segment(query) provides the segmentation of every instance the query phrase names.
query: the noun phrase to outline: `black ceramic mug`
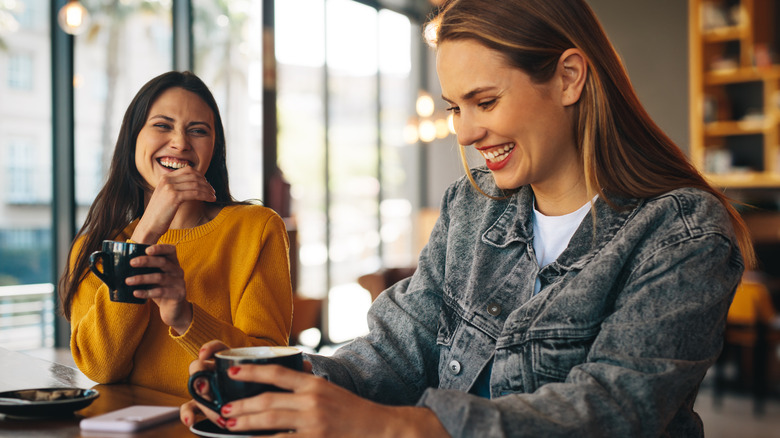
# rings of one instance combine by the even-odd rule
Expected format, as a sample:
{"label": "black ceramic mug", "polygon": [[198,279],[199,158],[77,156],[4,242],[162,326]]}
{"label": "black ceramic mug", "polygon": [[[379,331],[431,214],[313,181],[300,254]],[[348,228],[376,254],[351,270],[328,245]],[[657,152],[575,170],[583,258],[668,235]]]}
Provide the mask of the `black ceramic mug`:
{"label": "black ceramic mug", "polygon": [[[141,304],[145,303],[146,299],[134,297],[133,290],[150,289],[154,285],[144,285],[128,286],[125,281],[128,277],[150,273],[160,272],[159,268],[135,268],[130,265],[130,260],[135,257],[145,255],[145,249],[152,245],[107,240],[103,240],[101,251],[96,251],[91,254],[89,259],[91,271],[103,281],[109,288],[111,301],[117,302]],[[102,271],[98,268],[102,266]]]}
{"label": "black ceramic mug", "polygon": [[[286,391],[275,386],[261,383],[234,380],[228,376],[228,369],[233,366],[244,364],[278,364],[299,371],[303,370],[303,354],[298,348],[282,346],[258,346],[232,349],[220,351],[215,354],[215,370],[198,371],[190,376],[188,383],[188,389],[192,397],[201,404],[218,413],[224,405],[236,400],[258,395],[267,391]],[[208,381],[213,400],[207,400],[199,394],[194,387],[197,378],[204,378]]]}

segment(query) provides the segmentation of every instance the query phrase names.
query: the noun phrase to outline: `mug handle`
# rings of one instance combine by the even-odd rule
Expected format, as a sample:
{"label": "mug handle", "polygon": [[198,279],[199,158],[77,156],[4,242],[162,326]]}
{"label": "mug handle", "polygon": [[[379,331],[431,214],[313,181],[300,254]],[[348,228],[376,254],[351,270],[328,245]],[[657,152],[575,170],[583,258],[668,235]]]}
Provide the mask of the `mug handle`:
{"label": "mug handle", "polygon": [[106,261],[109,257],[108,253],[101,251],[95,251],[90,255],[89,260],[89,267],[92,272],[106,284],[110,284],[108,278],[105,273],[98,270],[95,263],[99,260],[101,261],[105,272]]}
{"label": "mug handle", "polygon": [[[191,375],[188,381],[188,390],[193,399],[215,412],[219,414],[222,406],[225,405],[217,388],[215,374],[213,371],[198,371]],[[202,377],[207,379],[213,395],[215,399],[214,401],[207,400],[197,393],[197,392],[194,388],[194,384],[195,380]]]}

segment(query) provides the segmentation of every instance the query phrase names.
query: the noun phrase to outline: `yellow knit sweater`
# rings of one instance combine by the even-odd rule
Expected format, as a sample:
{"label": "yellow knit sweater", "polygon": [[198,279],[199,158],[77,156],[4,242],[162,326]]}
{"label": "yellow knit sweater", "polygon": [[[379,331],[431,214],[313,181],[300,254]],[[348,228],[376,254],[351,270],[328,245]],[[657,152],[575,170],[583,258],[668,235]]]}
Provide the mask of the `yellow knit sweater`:
{"label": "yellow knit sweater", "polygon": [[[142,305],[110,302],[107,286],[90,272],[80,285],[72,303],[71,322],[71,349],[76,364],[85,375],[99,383],[128,382],[187,397],[188,368],[205,342],[218,338],[231,347],[258,345],[287,345],[292,319],[292,295],[288,251],[288,239],[283,220],[273,210],[257,205],[226,206],[212,221],[193,229],[168,230],[157,243],[176,244],[179,262],[184,272],[188,300],[193,303],[193,321],[187,332],[179,336],[161,321],[158,308],[151,299]],[[138,222],[134,221],[115,240],[128,240]],[[78,252],[81,242],[77,242],[73,250]]]}

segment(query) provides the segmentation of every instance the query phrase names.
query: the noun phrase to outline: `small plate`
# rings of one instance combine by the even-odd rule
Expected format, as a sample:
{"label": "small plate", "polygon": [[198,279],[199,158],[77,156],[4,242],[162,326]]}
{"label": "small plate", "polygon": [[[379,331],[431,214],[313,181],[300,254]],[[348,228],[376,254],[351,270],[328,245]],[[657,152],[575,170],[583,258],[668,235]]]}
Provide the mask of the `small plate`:
{"label": "small plate", "polygon": [[200,436],[212,438],[223,438],[246,437],[251,437],[267,435],[274,435],[280,432],[278,431],[237,431],[233,432],[226,429],[221,428],[209,420],[206,419],[196,423],[190,427],[190,431]]}
{"label": "small plate", "polygon": [[29,389],[10,391],[0,393],[0,398],[19,400],[23,403],[16,403],[12,401],[0,400],[0,413],[16,417],[53,417],[66,416],[91,404],[99,395],[98,390],[67,387],[46,388]]}

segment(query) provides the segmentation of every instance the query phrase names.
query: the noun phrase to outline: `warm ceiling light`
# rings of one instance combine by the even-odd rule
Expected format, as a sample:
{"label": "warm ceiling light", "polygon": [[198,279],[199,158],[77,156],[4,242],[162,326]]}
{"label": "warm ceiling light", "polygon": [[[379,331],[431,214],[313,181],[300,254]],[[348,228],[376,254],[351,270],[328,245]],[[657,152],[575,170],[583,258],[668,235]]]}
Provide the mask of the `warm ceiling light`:
{"label": "warm ceiling light", "polygon": [[88,11],[84,7],[78,0],[71,0],[59,10],[58,17],[58,22],[63,31],[72,35],[77,35],[84,32],[87,28],[90,19]]}
{"label": "warm ceiling light", "polygon": [[413,118],[408,121],[403,130],[403,135],[404,141],[408,144],[413,144],[418,142],[419,140],[418,128],[416,119]]}
{"label": "warm ceiling light", "polygon": [[434,122],[430,120],[424,120],[420,122],[418,129],[419,134],[419,138],[422,142],[426,143],[430,143],[436,139],[436,128]]}
{"label": "warm ceiling light", "polygon": [[448,121],[445,119],[438,119],[433,123],[435,123],[436,137],[441,139],[445,138],[450,134],[450,130],[448,125]]}
{"label": "warm ceiling light", "polygon": [[416,102],[416,108],[417,114],[421,117],[429,117],[433,114],[435,107],[434,101],[430,95],[426,93],[421,92]]}

